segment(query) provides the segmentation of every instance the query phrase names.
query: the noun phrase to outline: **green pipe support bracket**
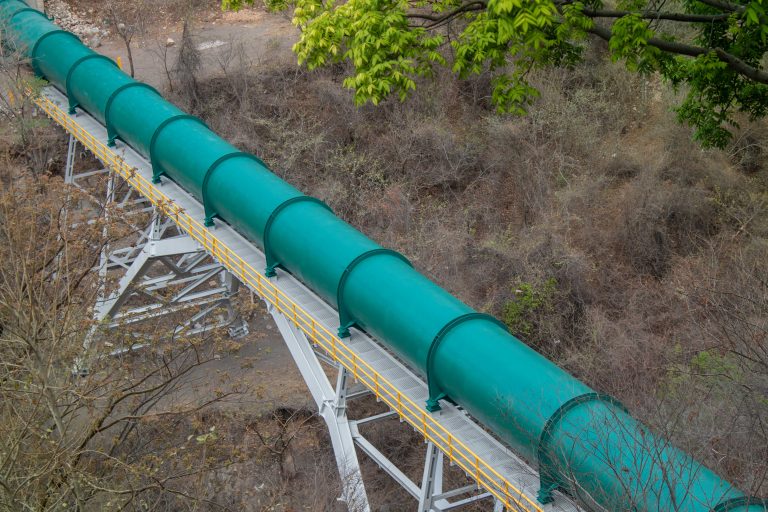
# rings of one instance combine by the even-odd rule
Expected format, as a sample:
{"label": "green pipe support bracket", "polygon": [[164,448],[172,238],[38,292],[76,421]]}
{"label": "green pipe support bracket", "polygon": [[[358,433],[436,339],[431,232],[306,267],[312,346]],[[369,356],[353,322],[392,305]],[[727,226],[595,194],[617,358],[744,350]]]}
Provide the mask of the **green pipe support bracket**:
{"label": "green pipe support bracket", "polygon": [[550,417],[546,422],[540,436],[537,449],[537,456],[539,465],[540,487],[537,498],[540,503],[545,504],[550,503],[554,500],[553,493],[567,483],[558,475],[557,469],[553,467],[550,458],[550,442],[553,428],[573,409],[579,405],[592,401],[600,401],[608,403],[625,412],[629,413],[622,403],[609,395],[593,392],[589,392],[574,397],[563,403]]}
{"label": "green pipe support bracket", "polygon": [[443,326],[431,343],[429,349],[427,357],[426,370],[429,395],[426,404],[426,409],[430,412],[435,412],[441,409],[439,402],[442,399],[446,398],[446,394],[438,388],[434,378],[434,361],[439,346],[450,331],[459,325],[468,321],[479,320],[485,320],[500,326],[505,332],[509,332],[507,326],[496,318],[490,315],[476,312],[472,312],[460,316],[453,319]]}
{"label": "green pipe support bracket", "polygon": [[88,60],[96,59],[100,60],[104,60],[119,68],[113,60],[101,54],[93,54],[84,56],[77,60],[69,69],[65,82],[65,88],[69,104],[69,114],[74,115],[79,104],[75,98],[71,86],[71,79],[74,72],[79,65]]}
{"label": "green pipe support bracket", "polygon": [[742,507],[744,507],[745,512],[751,506],[760,506],[768,510],[768,499],[764,499],[753,497],[742,496],[730,499],[720,503],[710,511],[713,512],[730,512]]}
{"label": "green pipe support bracket", "polygon": [[119,137],[110,118],[110,110],[114,100],[121,93],[130,88],[138,87],[147,89],[153,92],[162,98],[162,96],[151,86],[142,82],[133,82],[131,83],[124,84],[116,89],[109,97],[106,103],[104,114],[104,119],[107,130],[108,138],[107,144],[110,148],[115,146],[115,140]]}
{"label": "green pipe support bracket", "polygon": [[211,207],[207,189],[210,177],[215,169],[222,163],[230,159],[240,157],[252,160],[266,168],[266,166],[263,161],[254,155],[240,151],[236,151],[225,155],[217,159],[208,169],[205,174],[202,185],[202,197],[205,214],[204,223],[205,227],[212,227],[214,224],[214,218],[218,216],[218,212],[214,211]]}
{"label": "green pipe support bracket", "polygon": [[266,267],[264,273],[266,277],[270,278],[276,276],[276,268],[282,264],[276,258],[269,239],[271,228],[278,215],[288,207],[299,202],[312,202],[320,205],[332,212],[330,207],[320,200],[314,197],[302,195],[288,199],[277,206],[272,212],[266,222],[262,237],[266,262]]}
{"label": "green pipe support bracket", "polygon": [[358,264],[365,260],[378,255],[386,255],[393,256],[405,262],[408,266],[412,267],[411,262],[403,255],[393,250],[384,248],[377,248],[365,252],[359,255],[349,263],[343,272],[339,280],[337,287],[337,308],[339,316],[339,326],[337,334],[341,338],[345,338],[350,336],[350,328],[356,324],[349,311],[344,300],[344,290],[349,277],[351,273]]}
{"label": "green pipe support bracket", "polygon": [[195,121],[207,128],[207,125],[201,120],[198,117],[187,114],[179,114],[166,119],[157,127],[153,133],[148,150],[149,152],[150,163],[153,171],[152,183],[157,184],[161,183],[161,176],[166,175],[165,171],[158,163],[155,156],[155,146],[159,135],[163,129],[173,122],[186,119]]}

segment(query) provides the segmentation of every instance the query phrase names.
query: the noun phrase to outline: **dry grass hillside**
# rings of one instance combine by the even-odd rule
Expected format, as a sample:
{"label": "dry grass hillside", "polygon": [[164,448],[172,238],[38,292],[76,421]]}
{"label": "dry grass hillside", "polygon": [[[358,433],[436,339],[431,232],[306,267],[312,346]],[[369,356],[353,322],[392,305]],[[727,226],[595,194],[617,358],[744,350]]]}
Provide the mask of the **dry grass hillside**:
{"label": "dry grass hillside", "polygon": [[636,76],[604,59],[604,48],[595,45],[578,69],[541,72],[535,79],[543,94],[526,118],[496,115],[490,106],[487,76],[460,83],[447,73],[423,84],[411,101],[357,109],[341,84],[343,68],[310,73],[296,68],[294,60],[277,56],[254,63],[232,58],[217,77],[199,81],[195,95],[177,94],[175,100],[193,109],[215,129],[243,149],[260,155],[281,177],[331,205],[338,214],[381,243],[403,252],[426,274],[476,308],[502,317],[521,338],[596,388],[617,396],[634,412],[738,484],[759,494],[768,492],[768,338],[768,274],[764,263],[768,254],[768,142],[766,125],[746,123],[727,151],[704,151],[691,140],[691,130],[677,123],[673,113],[674,93],[653,77]]}

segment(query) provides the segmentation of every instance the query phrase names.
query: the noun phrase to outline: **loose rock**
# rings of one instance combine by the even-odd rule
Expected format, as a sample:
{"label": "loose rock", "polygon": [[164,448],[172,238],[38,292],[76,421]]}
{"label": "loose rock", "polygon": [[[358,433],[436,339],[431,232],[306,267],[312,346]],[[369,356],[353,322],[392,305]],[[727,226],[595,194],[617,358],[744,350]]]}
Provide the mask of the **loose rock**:
{"label": "loose rock", "polygon": [[[46,5],[48,14],[53,17],[55,22],[61,27],[66,30],[72,32],[82,39],[91,39],[90,45],[93,47],[93,39],[100,33],[102,37],[107,34],[97,26],[71,10],[69,6],[62,0],[47,0]],[[101,37],[99,37],[98,44],[101,44]]]}

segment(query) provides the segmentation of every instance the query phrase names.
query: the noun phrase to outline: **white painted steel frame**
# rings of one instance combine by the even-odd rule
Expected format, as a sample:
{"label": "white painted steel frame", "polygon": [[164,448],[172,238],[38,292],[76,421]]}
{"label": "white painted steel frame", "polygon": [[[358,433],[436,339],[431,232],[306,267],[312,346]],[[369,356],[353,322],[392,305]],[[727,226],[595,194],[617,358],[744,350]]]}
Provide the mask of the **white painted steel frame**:
{"label": "white painted steel frame", "polygon": [[[102,248],[98,270],[99,276],[99,289],[94,310],[95,325],[83,341],[86,352],[98,328],[113,328],[137,323],[188,310],[194,311],[189,317],[174,328],[174,335],[195,335],[228,326],[230,337],[238,338],[248,334],[248,325],[239,317],[230,300],[239,291],[239,283],[225,267],[211,259],[200,244],[186,234],[179,234],[171,220],[160,216],[146,198],[142,197],[109,169],[76,170],[77,139],[70,134],[64,176],[65,183],[82,191],[106,218],[113,209],[123,217],[152,212],[152,217],[146,228],[140,230],[133,226],[134,231],[139,231],[137,239],[131,246],[113,249],[107,245]],[[108,272],[116,269],[125,270],[117,289],[107,298],[105,292]],[[145,343],[138,343],[111,351],[112,355],[143,347]],[[155,293],[173,287],[174,292],[168,299],[159,297]],[[77,363],[77,373],[88,373],[84,358]],[[138,296],[143,304],[126,307],[126,303]],[[97,190],[106,185],[105,199],[100,199]],[[89,183],[89,178],[104,177],[107,183],[98,181]],[[223,310],[227,313],[211,320],[215,312]],[[107,223],[102,236],[108,238]],[[211,280],[218,280],[218,285],[211,286]]]}

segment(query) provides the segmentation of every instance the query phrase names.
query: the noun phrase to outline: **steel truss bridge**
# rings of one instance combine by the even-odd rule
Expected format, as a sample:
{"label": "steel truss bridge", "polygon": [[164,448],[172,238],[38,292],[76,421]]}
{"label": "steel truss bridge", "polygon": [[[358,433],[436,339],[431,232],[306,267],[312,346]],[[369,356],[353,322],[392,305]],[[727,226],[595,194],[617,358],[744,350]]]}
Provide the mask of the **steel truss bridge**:
{"label": "steel truss bridge", "polygon": [[[428,384],[365,332],[352,328],[350,337],[342,339],[337,336],[339,313],[290,274],[278,268],[272,278],[257,270],[267,267],[263,252],[225,223],[204,226],[205,207],[170,179],[154,185],[152,164],[120,140],[109,148],[107,128],[80,108],[70,115],[68,97],[53,87],[46,87],[34,103],[70,135],[64,181],[85,191],[99,204],[118,206],[112,209],[129,222],[148,216],[152,218],[146,226],[134,225],[139,235],[131,246],[104,249],[98,269],[103,282],[108,272],[123,271],[116,292],[101,294],[94,308],[97,323],[110,329],[170,314],[184,314],[187,319],[176,326],[176,333],[190,335],[225,326],[233,338],[248,334],[248,326],[239,316],[231,300],[242,285],[263,300],[313,397],[318,412],[328,428],[342,485],[342,497],[352,512],[371,511],[357,454],[366,455],[414,498],[419,512],[455,510],[483,500],[495,511],[575,512],[580,510],[567,496],[555,491],[553,501],[545,505],[536,501],[540,480],[538,472],[475,422],[461,407],[445,402],[438,411],[428,412],[423,405],[429,397]],[[427,445],[422,480],[414,482],[361,433],[361,425],[394,417],[420,434]],[[346,413],[354,400],[369,394],[389,408],[387,412],[351,421]],[[104,164],[104,168],[77,173],[74,163],[79,144]],[[453,489],[443,489],[444,461],[462,470],[469,484]],[[150,341],[111,350],[113,355],[143,346]],[[93,191],[93,183],[106,183],[106,190]],[[93,331],[84,342],[87,349],[97,334]],[[335,382],[327,377],[328,366],[336,371]],[[164,290],[173,290],[170,298],[157,294]],[[81,361],[79,371],[88,371]]]}

